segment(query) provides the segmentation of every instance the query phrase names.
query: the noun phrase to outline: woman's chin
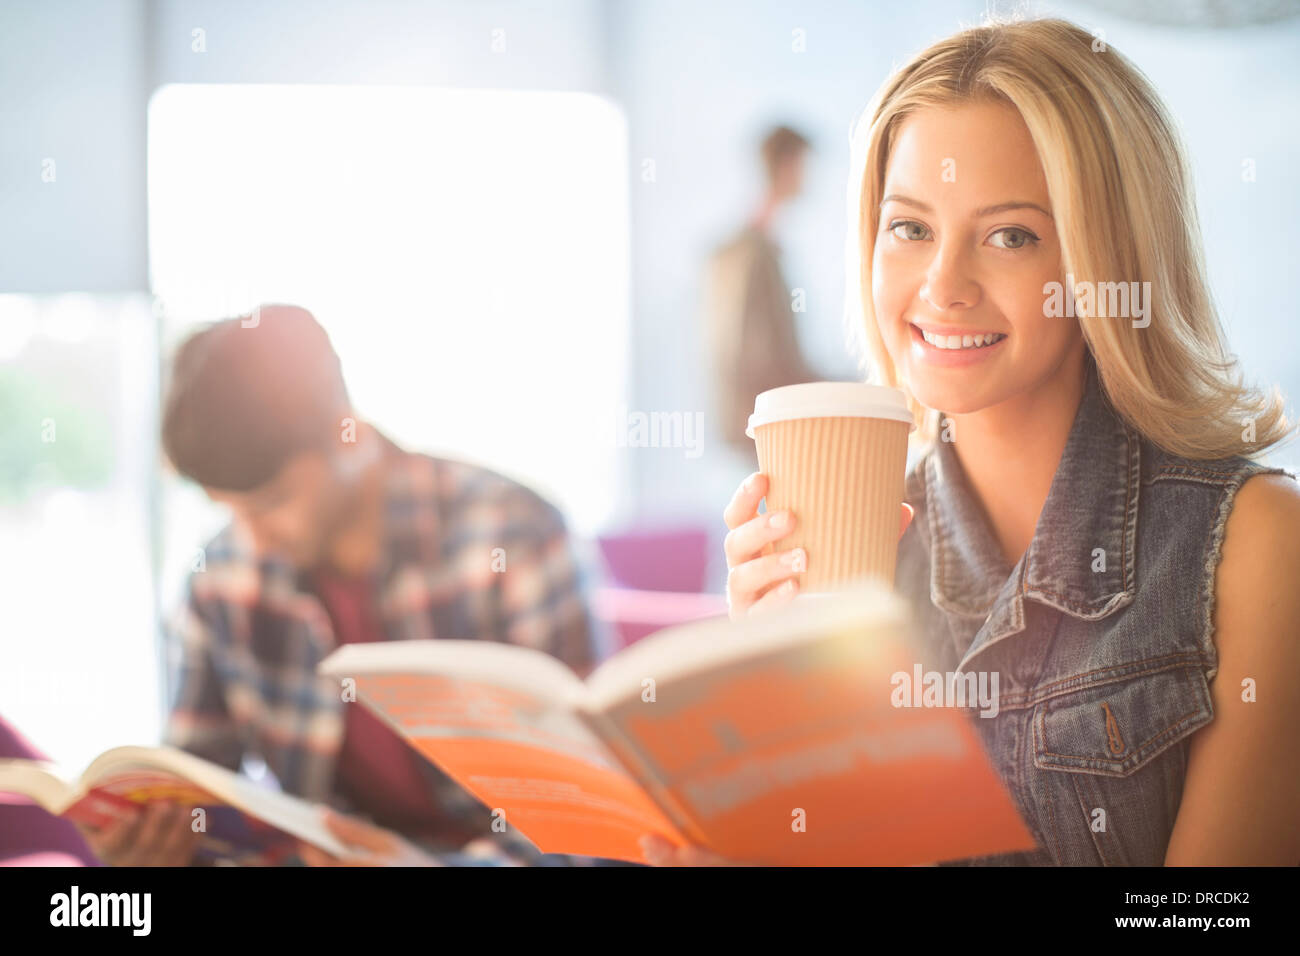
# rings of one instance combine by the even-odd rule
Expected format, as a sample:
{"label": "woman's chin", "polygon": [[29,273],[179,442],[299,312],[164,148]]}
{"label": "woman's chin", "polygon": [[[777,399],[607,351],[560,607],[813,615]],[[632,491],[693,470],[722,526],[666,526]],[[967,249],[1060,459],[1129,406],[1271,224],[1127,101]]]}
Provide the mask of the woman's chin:
{"label": "woman's chin", "polygon": [[907,382],[908,390],[918,403],[928,409],[941,411],[946,414],[961,415],[972,413],[986,407],[987,403],[980,401],[972,401],[971,395],[952,388],[939,386],[922,380]]}

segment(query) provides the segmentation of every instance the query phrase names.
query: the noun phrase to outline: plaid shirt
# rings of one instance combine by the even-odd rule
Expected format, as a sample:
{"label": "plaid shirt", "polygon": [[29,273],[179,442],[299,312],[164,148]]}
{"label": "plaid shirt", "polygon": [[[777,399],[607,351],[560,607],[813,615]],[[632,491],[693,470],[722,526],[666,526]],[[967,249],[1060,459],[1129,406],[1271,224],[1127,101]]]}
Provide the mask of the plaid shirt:
{"label": "plaid shirt", "polygon": [[[491,471],[465,463],[407,453],[383,438],[386,470],[386,514],[378,606],[386,640],[481,639],[518,644],[549,652],[584,676],[597,658],[595,628],[583,598],[583,574],[571,552],[561,513],[534,492]],[[234,770],[247,754],[262,757],[285,791],[356,813],[334,783],[344,727],[343,703],[336,680],[317,676],[316,667],[336,646],[330,618],[297,571],[277,559],[258,559],[236,525],[231,525],[205,548],[203,569],[190,575],[187,598],[173,625],[173,649],[180,653],[179,686],[164,742]],[[570,858],[542,855],[519,835],[492,833],[490,811],[432,764],[419,760],[447,829],[465,834],[451,843],[412,836],[414,842],[450,861],[563,864]],[[505,570],[494,570],[494,559],[504,556]]]}

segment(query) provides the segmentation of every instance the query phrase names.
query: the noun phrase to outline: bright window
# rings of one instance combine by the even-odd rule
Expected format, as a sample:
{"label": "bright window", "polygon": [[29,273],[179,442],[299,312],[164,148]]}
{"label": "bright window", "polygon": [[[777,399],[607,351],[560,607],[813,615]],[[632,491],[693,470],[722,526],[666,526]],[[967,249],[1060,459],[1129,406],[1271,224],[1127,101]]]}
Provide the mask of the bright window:
{"label": "bright window", "polygon": [[0,631],[0,659],[3,663],[0,713],[41,751],[76,773],[108,746],[156,741],[162,713],[151,536],[152,492],[156,479],[157,341],[149,296],[0,295],[0,508],[0,571],[4,616]]}
{"label": "bright window", "polygon": [[613,435],[600,426],[627,396],[628,254],[626,130],[622,113],[606,100],[587,94],[370,87],[185,85],[165,87],[152,100],[149,118],[149,220],[151,282],[168,315],[170,346],[191,322],[234,315],[258,302],[292,302],[312,311],[332,335],[358,412],[406,447],[476,461],[526,481],[565,510],[575,531],[593,532],[612,515],[618,488],[626,487]]}

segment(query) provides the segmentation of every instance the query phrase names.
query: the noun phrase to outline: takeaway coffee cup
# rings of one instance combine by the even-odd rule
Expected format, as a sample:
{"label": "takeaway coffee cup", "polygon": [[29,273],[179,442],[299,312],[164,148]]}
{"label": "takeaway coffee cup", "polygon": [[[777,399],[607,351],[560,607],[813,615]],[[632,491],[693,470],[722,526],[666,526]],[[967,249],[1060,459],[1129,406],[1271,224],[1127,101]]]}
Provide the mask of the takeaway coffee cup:
{"label": "takeaway coffee cup", "polygon": [[781,550],[802,547],[807,555],[807,570],[799,576],[802,594],[834,591],[863,578],[875,578],[892,587],[897,555],[898,533],[906,467],[908,436],[915,426],[902,390],[856,383],[822,382],[779,387],[758,394],[746,433],[755,440],[760,470],[768,476],[767,511],[791,510],[798,520],[795,532],[775,544]]}

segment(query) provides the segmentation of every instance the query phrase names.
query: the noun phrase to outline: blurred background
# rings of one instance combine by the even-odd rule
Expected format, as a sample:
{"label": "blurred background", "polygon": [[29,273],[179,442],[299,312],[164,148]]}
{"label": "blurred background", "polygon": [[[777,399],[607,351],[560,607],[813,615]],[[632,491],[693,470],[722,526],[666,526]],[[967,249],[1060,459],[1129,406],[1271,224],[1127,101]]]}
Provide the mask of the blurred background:
{"label": "blurred background", "polygon": [[[169,694],[161,617],[173,609],[195,552],[227,517],[165,468],[157,448],[158,398],[169,350],[195,325],[275,300],[308,307],[332,334],[358,411],[406,447],[479,462],[530,484],[565,510],[616,645],[670,617],[715,609],[724,578],[721,512],[738,480],[755,467],[752,451],[725,441],[711,375],[710,303],[731,294],[709,283],[716,252],[753,246],[780,268],[798,360],[817,378],[855,379],[863,374],[842,315],[849,127],[891,68],[922,47],[992,13],[1059,14],[1084,26],[1139,64],[1179,118],[1193,160],[1211,281],[1233,345],[1252,378],[1300,395],[1300,358],[1286,286],[1300,233],[1300,183],[1290,171],[1300,151],[1300,3],[1193,0],[1008,4],[742,0],[431,0],[5,1],[0,12],[0,713],[46,753],[77,768],[109,745],[156,740]],[[789,128],[799,169],[774,188],[761,146],[775,127]],[[1300,457],[1292,446],[1270,460],[1295,469]]]}

